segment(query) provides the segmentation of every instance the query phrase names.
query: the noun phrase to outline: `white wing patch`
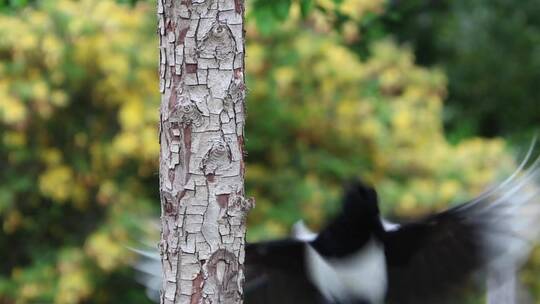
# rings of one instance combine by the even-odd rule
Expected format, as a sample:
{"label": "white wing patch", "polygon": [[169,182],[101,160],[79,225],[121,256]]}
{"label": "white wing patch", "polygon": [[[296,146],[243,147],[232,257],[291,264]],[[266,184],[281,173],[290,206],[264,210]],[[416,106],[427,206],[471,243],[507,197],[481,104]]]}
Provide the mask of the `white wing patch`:
{"label": "white wing patch", "polygon": [[294,239],[306,242],[309,242],[314,240],[317,238],[318,234],[309,229],[301,219],[294,224],[292,228],[291,235]]}
{"label": "white wing patch", "polygon": [[391,222],[386,219],[381,217],[381,222],[385,231],[395,231],[399,229],[400,228],[400,224],[395,223]]}
{"label": "white wing patch", "polygon": [[353,299],[364,299],[370,301],[370,303],[382,303],[386,292],[387,284],[387,276],[384,252],[382,245],[372,238],[361,251],[344,259],[326,259],[319,254],[316,250],[307,244],[306,256],[307,266],[312,282],[327,299],[332,300],[345,301]]}

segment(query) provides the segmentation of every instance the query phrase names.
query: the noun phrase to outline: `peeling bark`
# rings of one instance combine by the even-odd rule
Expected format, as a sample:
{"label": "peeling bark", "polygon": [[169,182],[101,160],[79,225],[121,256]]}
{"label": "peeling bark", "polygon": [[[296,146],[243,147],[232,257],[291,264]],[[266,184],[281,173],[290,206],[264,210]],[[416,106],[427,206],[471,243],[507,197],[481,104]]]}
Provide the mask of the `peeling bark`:
{"label": "peeling bark", "polygon": [[242,0],[158,0],[158,21],[161,105],[160,110],[160,191],[162,228],[160,246],[163,274],[161,298],[161,304],[184,303],[242,303],[242,298],[245,228],[246,214],[253,205],[253,201],[244,197],[243,133],[245,117],[244,52],[244,33],[243,26],[244,4]]}

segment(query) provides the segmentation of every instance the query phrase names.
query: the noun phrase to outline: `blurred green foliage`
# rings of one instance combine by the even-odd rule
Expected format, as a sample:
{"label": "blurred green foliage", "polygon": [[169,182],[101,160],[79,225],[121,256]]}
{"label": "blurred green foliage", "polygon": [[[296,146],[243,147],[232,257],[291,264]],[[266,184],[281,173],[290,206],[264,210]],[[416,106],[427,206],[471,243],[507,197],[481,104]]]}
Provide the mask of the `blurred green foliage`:
{"label": "blurred green foliage", "polygon": [[[129,6],[108,0],[38,1],[32,5],[0,16],[0,303],[148,303],[129,269],[130,253],[125,246],[139,238],[159,209],[157,171],[158,148],[157,129],[159,97],[157,83],[157,48],[154,5],[144,0]],[[451,201],[461,200],[480,192],[492,181],[513,169],[514,163],[506,143],[498,139],[469,138],[457,144],[449,144],[443,133],[443,103],[447,94],[447,80],[442,70],[417,66],[412,50],[387,38],[372,40],[362,60],[351,45],[362,40],[362,28],[385,11],[386,2],[369,0],[283,1],[286,7],[278,8],[259,2],[248,12],[246,65],[248,78],[247,167],[247,191],[258,200],[250,216],[248,238],[252,240],[284,235],[292,223],[303,217],[312,227],[319,227],[336,208],[342,182],[358,175],[378,186],[385,213],[410,216],[443,208]],[[265,18],[274,22],[267,29],[260,24]]]}
{"label": "blurred green foliage", "polygon": [[448,72],[453,112],[451,119],[453,129],[459,129],[462,121],[469,125],[472,130],[484,135],[494,135],[511,132],[520,133],[527,131],[537,132],[540,127],[540,91],[538,87],[540,80],[540,1],[520,1],[519,5],[510,0],[452,1],[448,18],[444,18],[436,38],[438,56]]}
{"label": "blurred green foliage", "polygon": [[35,1],[21,0],[0,0],[0,9],[4,11],[6,11],[10,9],[16,9],[24,7],[28,5],[30,3]]}
{"label": "blurred green foliage", "polygon": [[[420,64],[430,66],[434,65],[443,68],[448,76],[449,84],[449,100],[445,114],[445,123],[452,137],[459,139],[474,134],[486,136],[506,135],[526,143],[533,133],[540,129],[540,93],[536,86],[540,81],[540,53],[538,49],[540,42],[540,2],[536,0],[525,0],[518,3],[511,0],[477,0],[473,1],[461,0],[411,0],[405,1],[389,0],[383,13],[375,17],[371,23],[359,28],[365,37],[373,37],[377,40],[380,36],[390,35],[412,46]],[[365,49],[373,39],[363,39],[352,46],[358,49]]]}

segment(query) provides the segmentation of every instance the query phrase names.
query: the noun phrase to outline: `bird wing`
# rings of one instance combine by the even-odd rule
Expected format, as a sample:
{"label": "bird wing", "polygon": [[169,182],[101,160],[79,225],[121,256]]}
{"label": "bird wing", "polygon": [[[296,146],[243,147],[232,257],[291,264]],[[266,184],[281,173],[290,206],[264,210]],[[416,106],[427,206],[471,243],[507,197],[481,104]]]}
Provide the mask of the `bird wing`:
{"label": "bird wing", "polygon": [[456,287],[464,285],[464,281],[481,272],[508,267],[515,269],[523,263],[540,236],[540,167],[538,159],[527,170],[523,170],[527,157],[518,170],[507,180],[471,201],[448,210],[425,218],[419,221],[401,225],[395,229],[386,231],[384,240],[388,271],[388,298],[391,303],[444,303],[445,294],[456,291]]}
{"label": "bird wing", "polygon": [[278,240],[255,243],[250,243],[246,245],[246,281],[244,291],[244,299],[245,303],[268,304],[278,303],[289,304],[297,303],[302,304],[320,303],[322,298],[320,294],[307,278],[306,273],[305,257],[306,243],[293,239]]}
{"label": "bird wing", "polygon": [[[276,303],[291,304],[295,303],[302,304],[320,303],[321,297],[313,285],[307,279],[304,268],[305,248],[305,242],[290,239],[253,243],[247,243],[246,248],[246,258],[245,262],[246,276],[244,291],[244,302],[248,304],[272,304]],[[129,248],[138,254],[140,259],[133,265],[137,272],[137,280],[146,287],[147,296],[155,302],[159,302],[159,297],[161,285],[161,263],[159,254],[155,251]]]}
{"label": "bird wing", "polygon": [[146,287],[146,293],[148,298],[157,303],[160,298],[160,290],[162,286],[162,269],[160,256],[156,249],[142,249],[129,247],[129,249],[136,253],[139,257],[137,261],[132,266],[137,270],[136,279],[139,283]]}

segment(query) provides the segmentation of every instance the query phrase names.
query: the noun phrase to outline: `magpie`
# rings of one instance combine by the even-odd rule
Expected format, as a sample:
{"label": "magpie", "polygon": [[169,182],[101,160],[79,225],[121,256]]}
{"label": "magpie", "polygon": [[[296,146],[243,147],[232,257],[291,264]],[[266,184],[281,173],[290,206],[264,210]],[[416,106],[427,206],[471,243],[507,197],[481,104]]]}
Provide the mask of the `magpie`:
{"label": "magpie", "polygon": [[[377,192],[373,188],[360,181],[352,182],[344,192],[341,212],[323,229],[317,234],[309,232],[301,225],[297,225],[296,236],[284,239],[246,244],[246,270],[245,303],[322,303],[327,304],[432,303],[458,303],[457,294],[470,283],[488,272],[504,269],[517,269],[522,265],[540,236],[540,159],[535,161],[528,169],[524,169],[533,148],[516,171],[506,180],[473,199],[441,212],[432,214],[416,220],[397,224],[388,222],[381,217]],[[137,267],[143,274],[143,281],[155,294],[160,286],[159,255],[140,251],[146,258]]]}

